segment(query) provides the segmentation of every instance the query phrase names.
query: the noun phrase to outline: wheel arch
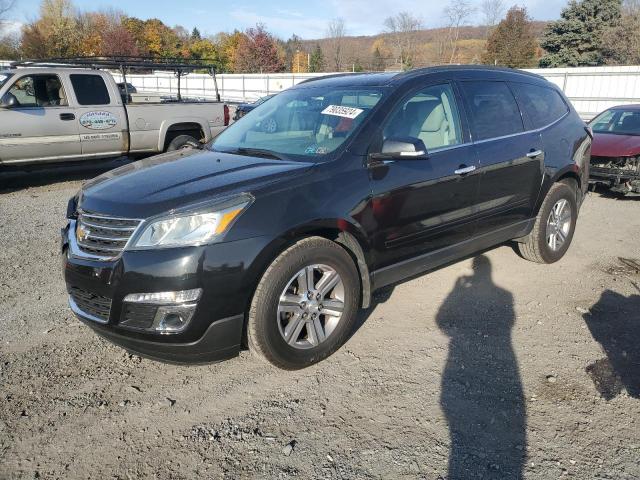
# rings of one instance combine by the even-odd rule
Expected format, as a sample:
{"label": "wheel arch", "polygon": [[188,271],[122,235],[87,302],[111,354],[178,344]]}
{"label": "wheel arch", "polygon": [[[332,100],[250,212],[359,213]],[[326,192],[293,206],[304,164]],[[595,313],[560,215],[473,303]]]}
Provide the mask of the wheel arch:
{"label": "wheel arch", "polygon": [[370,272],[367,260],[368,245],[363,234],[355,224],[342,219],[322,219],[294,227],[271,241],[261,252],[255,260],[254,280],[253,291],[257,286],[260,280],[269,266],[278,255],[295,243],[305,238],[316,236],[328,239],[337,243],[343,247],[352,258],[359,274],[361,285],[361,307],[366,308],[370,307],[372,297]]}
{"label": "wheel arch", "polygon": [[195,134],[201,138],[206,142],[212,138],[206,120],[189,118],[190,119],[175,119],[163,122],[160,130],[158,147],[159,151],[164,152],[172,140],[179,135],[188,134]]}

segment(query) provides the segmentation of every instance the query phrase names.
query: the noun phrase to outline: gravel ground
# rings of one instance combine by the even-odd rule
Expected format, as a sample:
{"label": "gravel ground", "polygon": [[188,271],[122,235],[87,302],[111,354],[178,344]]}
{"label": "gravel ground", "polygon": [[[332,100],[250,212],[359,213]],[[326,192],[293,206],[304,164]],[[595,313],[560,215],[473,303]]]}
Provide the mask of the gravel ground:
{"label": "gravel ground", "polygon": [[640,200],[591,195],[584,205],[572,247],[563,261],[547,267],[522,260],[506,245],[376,294],[376,305],[362,314],[357,331],[343,348],[323,363],[300,372],[283,372],[259,362],[246,351],[237,359],[214,365],[193,367],[170,366],[139,358],[100,340],[68,311],[58,249],[59,228],[63,226],[66,201],[94,171],[66,171],[8,178],[0,195],[0,423],[0,478],[174,479],[205,478],[414,478],[437,479],[578,478],[639,479],[640,467]]}

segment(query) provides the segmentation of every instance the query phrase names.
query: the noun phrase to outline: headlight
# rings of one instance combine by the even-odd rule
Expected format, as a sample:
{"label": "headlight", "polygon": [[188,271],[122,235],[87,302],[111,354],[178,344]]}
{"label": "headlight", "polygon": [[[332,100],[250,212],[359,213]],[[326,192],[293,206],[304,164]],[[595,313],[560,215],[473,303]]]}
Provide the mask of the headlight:
{"label": "headlight", "polygon": [[133,243],[132,248],[159,248],[200,245],[212,242],[227,232],[232,224],[252,201],[246,197],[242,197],[231,205],[227,203],[224,207],[213,208],[208,211],[202,211],[190,213],[181,213],[151,221]]}

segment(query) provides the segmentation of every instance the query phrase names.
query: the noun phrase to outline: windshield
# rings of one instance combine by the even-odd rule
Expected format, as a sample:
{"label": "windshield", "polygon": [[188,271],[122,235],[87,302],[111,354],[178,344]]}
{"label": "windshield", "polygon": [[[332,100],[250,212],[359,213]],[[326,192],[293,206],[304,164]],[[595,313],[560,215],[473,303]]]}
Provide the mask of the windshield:
{"label": "windshield", "polygon": [[591,123],[592,130],[596,133],[605,133],[623,135],[627,135],[640,136],[640,109],[636,110],[613,109],[606,111],[594,119]]}
{"label": "windshield", "polygon": [[4,72],[0,72],[0,88],[2,88],[7,81],[13,74]]}
{"label": "windshield", "polygon": [[302,157],[306,159],[320,159],[332,153],[348,140],[357,128],[362,123],[382,97],[383,93],[381,89],[370,88],[362,89],[350,89],[331,87],[293,89],[282,92],[256,108],[219,135],[211,146],[212,150],[243,154],[256,154],[257,152],[277,158],[289,158]]}

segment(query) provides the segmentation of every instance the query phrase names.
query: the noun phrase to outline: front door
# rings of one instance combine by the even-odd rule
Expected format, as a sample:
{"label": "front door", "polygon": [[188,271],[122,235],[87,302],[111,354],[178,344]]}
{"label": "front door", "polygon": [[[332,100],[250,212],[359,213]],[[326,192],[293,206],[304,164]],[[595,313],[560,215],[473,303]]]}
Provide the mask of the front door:
{"label": "front door", "polygon": [[121,103],[119,92],[109,90],[102,73],[82,73],[70,73],[69,77],[77,104],[78,119],[83,156],[87,158],[117,156],[128,152],[128,130],[125,110]]}
{"label": "front door", "polygon": [[472,81],[460,83],[470,117],[470,126],[479,163],[480,181],[477,202],[477,212],[478,220],[475,234],[480,235],[511,226],[530,218],[542,182],[544,163],[544,154],[540,132],[536,131],[525,131],[522,115],[512,91],[506,83],[497,81]]}
{"label": "front door", "polygon": [[460,110],[452,84],[446,83],[421,88],[399,102],[383,129],[383,140],[409,138],[422,140],[427,148],[427,158],[400,160],[369,166],[372,189],[372,209],[375,228],[370,232],[376,256],[376,268],[381,268],[414,257],[441,249],[469,239],[472,234],[473,209],[479,182],[475,170],[478,166],[473,148],[465,139]]}
{"label": "front door", "polygon": [[75,109],[69,105],[67,91],[59,76],[54,74],[30,74],[17,77],[3,96],[3,103],[11,100],[9,108],[0,108],[0,163],[4,164],[43,161],[77,159],[81,153],[81,147]]}

